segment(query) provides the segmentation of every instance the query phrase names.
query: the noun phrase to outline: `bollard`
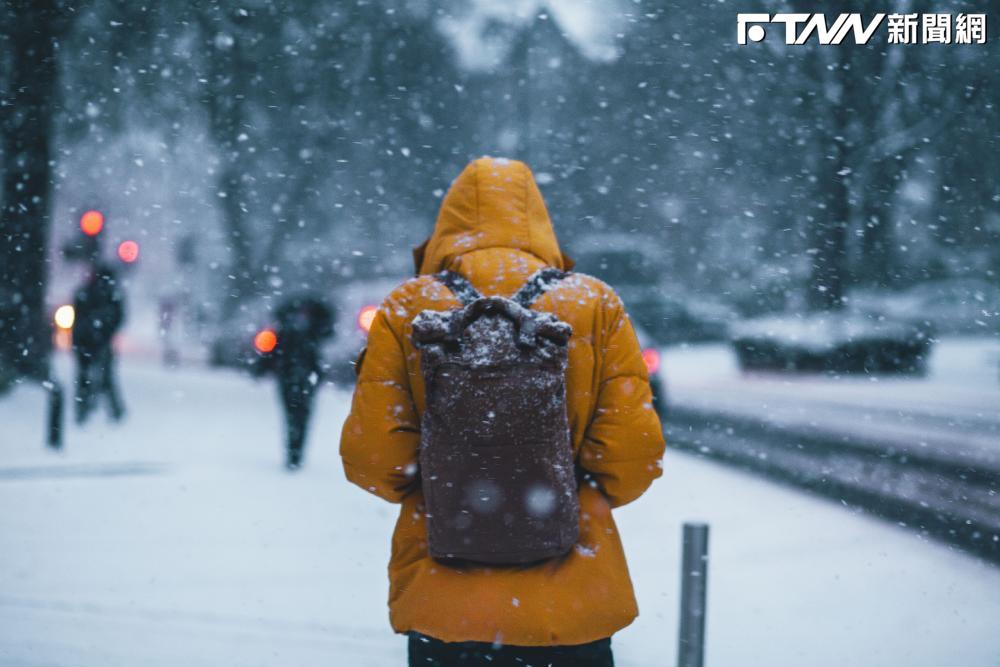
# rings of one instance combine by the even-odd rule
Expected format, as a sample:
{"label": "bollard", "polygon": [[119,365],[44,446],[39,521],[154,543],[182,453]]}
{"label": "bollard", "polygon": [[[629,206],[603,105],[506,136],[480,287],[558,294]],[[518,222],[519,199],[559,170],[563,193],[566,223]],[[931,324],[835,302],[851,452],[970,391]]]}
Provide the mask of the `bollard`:
{"label": "bollard", "polygon": [[678,646],[678,667],[702,667],[704,658],[704,643],[706,607],[708,548],[708,524],[685,523],[683,527],[683,550],[681,588],[680,619]]}
{"label": "bollard", "polygon": [[61,449],[63,442],[63,415],[64,409],[63,392],[61,384],[52,378],[42,383],[48,395],[47,444],[54,449]]}

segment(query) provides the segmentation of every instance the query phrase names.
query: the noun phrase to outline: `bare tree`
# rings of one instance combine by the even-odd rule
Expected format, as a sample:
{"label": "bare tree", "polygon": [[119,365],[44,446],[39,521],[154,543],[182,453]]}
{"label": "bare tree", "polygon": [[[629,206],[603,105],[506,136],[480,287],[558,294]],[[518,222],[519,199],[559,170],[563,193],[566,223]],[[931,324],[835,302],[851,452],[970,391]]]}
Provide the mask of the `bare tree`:
{"label": "bare tree", "polygon": [[53,154],[53,118],[58,77],[58,43],[70,25],[69,12],[56,0],[12,0],[6,3],[6,26],[17,29],[5,30],[11,67],[1,103],[4,165],[3,182],[3,207],[0,214],[0,367],[14,377],[47,378],[51,335],[45,310],[45,293],[47,278],[47,253],[52,200],[51,195]]}

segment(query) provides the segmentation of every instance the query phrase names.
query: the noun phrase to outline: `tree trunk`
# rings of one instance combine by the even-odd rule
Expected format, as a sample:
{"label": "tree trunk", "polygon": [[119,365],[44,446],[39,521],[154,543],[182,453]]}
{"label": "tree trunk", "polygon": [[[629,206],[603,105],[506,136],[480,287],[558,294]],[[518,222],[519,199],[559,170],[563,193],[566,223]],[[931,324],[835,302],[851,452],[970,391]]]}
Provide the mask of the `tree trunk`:
{"label": "tree trunk", "polygon": [[12,72],[4,98],[3,135],[4,166],[3,181],[3,208],[0,214],[0,374],[41,379],[47,378],[51,336],[45,305],[47,274],[47,256],[51,203],[53,113],[58,71],[55,48],[62,22],[56,0],[18,0],[8,5],[8,15],[16,29],[10,32]]}
{"label": "tree trunk", "polygon": [[842,156],[847,150],[836,140],[833,145],[834,162],[828,168],[822,198],[826,206],[824,219],[817,220],[813,228],[813,245],[815,249],[808,295],[808,304],[812,310],[830,310],[842,307],[846,278],[846,256],[847,222],[849,215],[849,196],[846,176],[836,176],[835,165],[842,165],[846,163]]}
{"label": "tree trunk", "polygon": [[512,72],[515,82],[515,92],[518,140],[515,158],[522,161],[533,167],[532,132],[532,105],[537,102],[532,96],[533,85],[532,58],[532,50],[534,23],[532,22],[523,28],[521,33],[514,43],[512,57],[513,63]]}
{"label": "tree trunk", "polygon": [[866,194],[864,202],[864,214],[861,221],[862,233],[859,263],[857,272],[859,283],[874,287],[886,287],[895,282],[894,273],[892,214],[899,168],[897,160],[891,158],[874,163],[869,170],[870,179],[866,184]]}
{"label": "tree trunk", "polygon": [[247,15],[238,11],[231,16],[223,16],[215,23],[202,14],[207,40],[212,49],[212,66],[211,89],[206,93],[211,135],[220,153],[221,167],[217,176],[218,193],[221,200],[222,216],[230,254],[224,301],[222,307],[224,317],[232,316],[242,301],[256,293],[259,268],[254,259],[254,246],[247,220],[248,194],[244,181],[244,172],[248,170],[251,157],[249,137],[243,135],[247,133],[245,104],[249,93],[250,66],[246,57],[245,30],[242,25],[248,21]]}
{"label": "tree trunk", "polygon": [[[850,48],[847,44],[836,47],[826,89],[837,93],[819,95],[816,101],[823,107],[823,124],[819,131],[820,147],[820,164],[817,196],[818,204],[811,235],[812,245],[812,267],[807,296],[808,307],[813,310],[830,310],[842,307],[848,275],[847,236],[851,207],[850,179],[852,175],[850,149],[850,124],[853,73],[845,69]],[[822,65],[822,59],[817,55],[818,64]]]}

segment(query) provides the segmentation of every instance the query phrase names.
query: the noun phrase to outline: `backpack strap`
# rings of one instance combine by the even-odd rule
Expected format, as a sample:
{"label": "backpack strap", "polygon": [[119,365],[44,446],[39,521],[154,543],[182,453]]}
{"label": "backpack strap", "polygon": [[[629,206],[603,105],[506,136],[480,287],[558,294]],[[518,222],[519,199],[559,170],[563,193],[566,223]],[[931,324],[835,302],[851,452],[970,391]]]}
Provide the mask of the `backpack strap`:
{"label": "backpack strap", "polygon": [[464,277],[455,272],[446,270],[433,275],[436,279],[447,287],[464,306],[468,306],[473,302],[482,297],[481,293]]}
{"label": "backpack strap", "polygon": [[568,274],[562,270],[552,267],[545,267],[534,273],[518,291],[510,298],[524,308],[530,308],[531,304],[555,283],[565,278]]}

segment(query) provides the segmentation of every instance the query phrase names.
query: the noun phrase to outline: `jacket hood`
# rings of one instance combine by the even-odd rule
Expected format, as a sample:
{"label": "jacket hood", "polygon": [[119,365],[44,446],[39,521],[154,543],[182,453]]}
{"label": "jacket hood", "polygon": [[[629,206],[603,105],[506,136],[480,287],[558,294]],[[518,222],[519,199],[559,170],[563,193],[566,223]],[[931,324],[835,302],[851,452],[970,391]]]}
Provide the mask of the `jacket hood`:
{"label": "jacket hood", "polygon": [[477,250],[488,248],[506,248],[522,250],[537,257],[548,265],[565,270],[571,268],[572,262],[561,252],[544,202],[530,169],[521,161],[484,157],[471,162],[453,183],[444,199],[431,238],[413,251],[417,274],[431,274],[445,269],[455,257]]}

